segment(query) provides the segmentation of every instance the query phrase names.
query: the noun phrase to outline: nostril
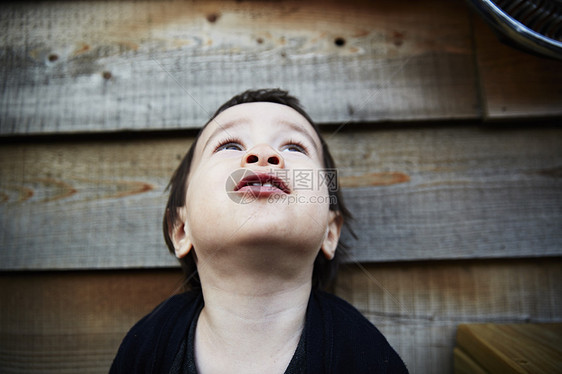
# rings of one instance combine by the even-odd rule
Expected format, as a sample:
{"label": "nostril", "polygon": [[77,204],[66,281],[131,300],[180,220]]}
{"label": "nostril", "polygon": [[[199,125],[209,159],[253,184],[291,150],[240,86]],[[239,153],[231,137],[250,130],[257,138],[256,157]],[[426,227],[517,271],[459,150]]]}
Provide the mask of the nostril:
{"label": "nostril", "polygon": [[246,160],[247,163],[256,163],[258,161],[258,157],[255,155],[249,155]]}
{"label": "nostril", "polygon": [[279,163],[279,159],[275,156],[273,156],[268,158],[268,163],[274,165],[278,165]]}

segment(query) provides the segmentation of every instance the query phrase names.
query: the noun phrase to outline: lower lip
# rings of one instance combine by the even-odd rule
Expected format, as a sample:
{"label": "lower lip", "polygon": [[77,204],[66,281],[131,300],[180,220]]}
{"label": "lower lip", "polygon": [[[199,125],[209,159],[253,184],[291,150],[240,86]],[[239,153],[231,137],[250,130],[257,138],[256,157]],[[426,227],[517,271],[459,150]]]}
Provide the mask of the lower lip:
{"label": "lower lip", "polygon": [[244,194],[246,193],[251,194],[256,197],[268,197],[273,195],[286,194],[286,193],[278,188],[271,186],[245,186],[236,191]]}

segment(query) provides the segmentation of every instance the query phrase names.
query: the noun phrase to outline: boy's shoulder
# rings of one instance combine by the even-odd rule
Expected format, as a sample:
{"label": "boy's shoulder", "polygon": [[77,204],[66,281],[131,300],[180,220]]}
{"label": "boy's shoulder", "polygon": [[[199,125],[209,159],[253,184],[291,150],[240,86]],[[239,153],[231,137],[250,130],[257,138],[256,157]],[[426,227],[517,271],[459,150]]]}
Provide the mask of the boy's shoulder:
{"label": "boy's shoulder", "polygon": [[194,314],[198,309],[198,305],[202,300],[201,292],[188,292],[176,295],[165,300],[135,324],[129,331],[122,342],[113,363],[110,373],[134,372],[138,373],[159,371],[148,370],[148,368],[159,368],[167,364],[176,352],[175,347],[180,345]]}
{"label": "boy's shoulder", "polygon": [[351,304],[335,295],[319,291],[315,291],[314,295],[324,322],[324,330],[325,338],[332,343],[331,356],[332,365],[331,372],[339,372],[340,368],[344,372],[351,368],[353,372],[361,373],[365,372],[374,373],[382,372],[395,373],[407,373],[407,369],[399,356],[378,328],[366,318]]}
{"label": "boy's shoulder", "polygon": [[195,307],[200,293],[194,292],[187,292],[171,296],[157,306],[148,314],[141,319],[132,327],[130,332],[139,333],[151,332],[155,327],[159,332],[168,325],[171,329],[178,319],[185,316],[186,311]]}
{"label": "boy's shoulder", "polygon": [[379,331],[368,319],[363,316],[363,314],[347,301],[335,295],[321,291],[316,291],[315,296],[324,309],[329,310],[336,325],[340,324],[344,326],[349,330],[351,327],[352,331],[356,329],[360,332],[368,332],[382,335]]}

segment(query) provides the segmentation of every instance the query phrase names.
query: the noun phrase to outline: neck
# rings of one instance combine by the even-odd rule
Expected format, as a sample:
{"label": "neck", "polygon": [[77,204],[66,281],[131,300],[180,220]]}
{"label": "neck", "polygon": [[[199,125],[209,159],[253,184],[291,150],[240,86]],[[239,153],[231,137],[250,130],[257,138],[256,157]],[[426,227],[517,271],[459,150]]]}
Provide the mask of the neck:
{"label": "neck", "polygon": [[232,284],[227,287],[203,286],[205,305],[202,313],[212,325],[210,326],[219,330],[221,334],[239,330],[248,331],[244,329],[251,326],[253,330],[265,332],[281,326],[284,331],[290,326],[300,332],[303,324],[311,289],[311,281],[304,284],[294,284],[283,287],[266,287],[255,282],[253,288],[236,289]]}
{"label": "neck", "polygon": [[215,260],[212,267],[199,267],[205,305],[198,320],[196,336],[196,361],[201,373],[224,372],[258,372],[283,373],[292,358],[303,330],[306,312],[311,290],[312,265],[300,271],[293,271],[292,276],[282,275],[273,268],[251,267],[232,272],[228,271]]}
{"label": "neck", "polygon": [[232,338],[239,337],[245,335],[256,337],[265,336],[270,340],[278,336],[281,342],[289,336],[300,336],[304,322],[306,311],[311,290],[311,280],[282,281],[278,278],[270,279],[255,279],[247,274],[242,274],[238,280],[230,279],[212,282],[202,277],[203,293],[205,305],[201,314],[209,329],[213,330],[215,335],[223,338],[226,343]]}

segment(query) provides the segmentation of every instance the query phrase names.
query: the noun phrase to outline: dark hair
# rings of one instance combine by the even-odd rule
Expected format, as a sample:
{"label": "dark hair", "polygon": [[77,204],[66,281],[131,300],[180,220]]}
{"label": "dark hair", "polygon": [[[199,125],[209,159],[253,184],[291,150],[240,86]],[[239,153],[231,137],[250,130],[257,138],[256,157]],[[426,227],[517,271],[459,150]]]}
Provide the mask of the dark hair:
{"label": "dark hair", "polygon": [[[217,110],[197,135],[189,150],[173,174],[167,188],[170,192],[163,221],[163,232],[166,243],[170,252],[174,255],[175,249],[169,233],[178,220],[178,209],[184,206],[187,187],[187,182],[194,153],[198,141],[205,127],[219,114],[229,108],[239,104],[258,102],[270,102],[288,106],[300,113],[311,124],[321,141],[324,165],[325,169],[335,169],[335,163],[323,138],[317,126],[303,109],[298,99],[290,95],[286,91],[278,89],[261,89],[257,90],[248,90],[233,97],[221,106]],[[313,287],[324,289],[330,285],[336,274],[341,257],[347,247],[340,239],[333,259],[328,261],[320,251],[315,261],[312,281]],[[351,235],[355,236],[350,226],[352,216],[345,206],[336,174],[334,184],[336,188],[329,188],[330,204],[330,210],[338,212],[343,219],[343,225]],[[186,278],[184,282],[193,288],[201,287],[193,254],[191,253],[179,260]]]}

